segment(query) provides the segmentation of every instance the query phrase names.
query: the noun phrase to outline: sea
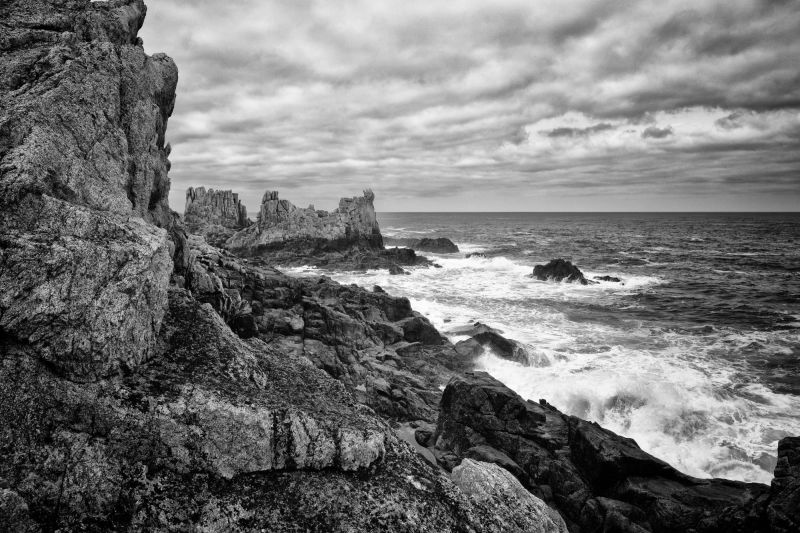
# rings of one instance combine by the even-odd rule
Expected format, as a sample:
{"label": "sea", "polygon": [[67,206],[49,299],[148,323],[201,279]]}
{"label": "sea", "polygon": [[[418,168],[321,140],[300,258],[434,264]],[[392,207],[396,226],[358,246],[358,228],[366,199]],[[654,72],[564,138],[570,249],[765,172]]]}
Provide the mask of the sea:
{"label": "sea", "polygon": [[[459,246],[459,254],[425,254],[442,268],[410,267],[410,275],[390,275],[385,271],[338,273],[306,268],[291,269],[293,275],[326,274],[339,282],[371,288],[377,284],[393,295],[404,296],[454,342],[465,338],[448,332],[477,321],[502,330],[504,336],[527,344],[538,364],[525,367],[484,352],[477,365],[529,400],[545,399],[563,412],[593,421],[617,433],[634,439],[641,448],[689,475],[770,483],[776,460],[777,441],[787,435],[800,435],[800,213],[778,214],[736,213],[379,213],[379,224],[389,246],[393,239],[447,237]],[[531,279],[533,266],[564,257],[579,267],[589,279],[606,275],[621,278],[621,283],[602,281],[587,286]]]}

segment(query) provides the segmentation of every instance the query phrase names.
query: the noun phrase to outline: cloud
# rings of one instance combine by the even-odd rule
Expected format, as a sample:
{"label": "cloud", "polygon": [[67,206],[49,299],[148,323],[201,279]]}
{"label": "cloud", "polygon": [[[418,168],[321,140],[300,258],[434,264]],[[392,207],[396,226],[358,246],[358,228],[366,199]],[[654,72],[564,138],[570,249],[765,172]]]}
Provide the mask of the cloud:
{"label": "cloud", "polygon": [[667,137],[673,135],[673,130],[671,126],[668,126],[663,128],[659,128],[655,126],[651,126],[646,128],[645,128],[641,135],[643,139],[644,138],[662,139]]}
{"label": "cloud", "polygon": [[[611,0],[540,1],[408,0],[402,3],[370,0],[317,1],[237,0],[225,5],[209,0],[162,0],[151,2],[142,35],[148,52],[165,51],[176,59],[180,72],[177,104],[166,135],[172,144],[172,205],[181,211],[185,187],[199,184],[238,190],[252,211],[266,188],[278,188],[297,204],[335,205],[337,198],[372,186],[381,209],[555,209],[593,204],[600,196],[610,210],[630,203],[643,206],[673,190],[673,209],[707,190],[724,187],[731,207],[752,204],[753,208],[800,206],[800,166],[794,154],[800,152],[800,72],[795,66],[800,47],[800,3],[759,0],[692,2],[685,0],[622,2]],[[592,195],[579,199],[580,191],[590,189]]]}

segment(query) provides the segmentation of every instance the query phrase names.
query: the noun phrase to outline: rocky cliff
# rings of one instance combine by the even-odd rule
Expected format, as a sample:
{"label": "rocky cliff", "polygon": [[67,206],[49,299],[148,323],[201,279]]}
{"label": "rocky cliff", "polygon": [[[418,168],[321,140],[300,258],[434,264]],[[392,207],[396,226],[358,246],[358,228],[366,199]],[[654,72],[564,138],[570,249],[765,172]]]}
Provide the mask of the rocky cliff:
{"label": "rocky cliff", "polygon": [[173,107],[178,73],[174,62],[162,53],[147,57],[136,34],[146,15],[143,1],[87,2],[6,1],[0,7],[2,61],[0,65],[0,225],[3,229],[0,241],[0,332],[6,343],[18,344],[72,379],[88,379],[135,366],[151,357],[166,307],[168,282],[173,269],[171,256],[178,251],[165,230],[173,230],[175,221],[167,203],[169,146],[164,143],[166,124]]}
{"label": "rocky cliff", "polygon": [[341,198],[337,209],[331,212],[315,210],[313,206],[306,208],[298,208],[288,201],[279,199],[277,191],[268,191],[264,194],[257,221],[254,226],[233,236],[225,245],[230,249],[236,251],[283,249],[288,247],[307,248],[320,251],[337,250],[352,248],[382,249],[383,243],[374,208],[374,193],[367,189],[362,197]]}
{"label": "rocky cliff", "polygon": [[204,236],[209,243],[219,247],[237,231],[249,226],[252,222],[247,218],[247,209],[239,199],[237,194],[229,190],[207,190],[203,187],[189,187],[186,192],[186,200],[183,221],[188,232]]}

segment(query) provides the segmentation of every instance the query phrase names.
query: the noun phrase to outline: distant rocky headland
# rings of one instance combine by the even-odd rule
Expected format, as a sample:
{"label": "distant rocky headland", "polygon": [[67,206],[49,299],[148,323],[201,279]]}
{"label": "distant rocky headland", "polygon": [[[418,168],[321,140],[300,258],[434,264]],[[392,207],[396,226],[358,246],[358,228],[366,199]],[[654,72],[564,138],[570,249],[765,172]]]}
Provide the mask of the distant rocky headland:
{"label": "distant rocky headland", "polygon": [[772,485],[688,477],[640,449],[634,441],[562,413],[544,401],[528,402],[487,374],[472,371],[478,345],[508,347],[510,357],[521,358],[526,348],[484,325],[471,325],[470,343],[455,346],[401,295],[340,285],[325,277],[291,278],[270,266],[278,262],[384,268],[421,261],[412,253],[384,249],[370,194],[343,200],[334,212],[298,208],[268,191],[252,224],[234,192],[190,189],[184,220],[168,208],[170,149],[164,138],[176,97],[178,68],[165,54],[146,55],[137,33],[147,13],[143,0],[8,0],[0,8],[0,532],[117,531],[627,532],[794,532],[800,524],[800,437],[781,439]]}
{"label": "distant rocky headland", "polygon": [[255,224],[246,217],[247,210],[238,199],[238,195],[230,191],[207,191],[201,187],[187,189],[184,218],[187,231],[202,236],[210,244],[229,250],[238,256],[267,260],[269,264],[322,266],[328,268],[351,270],[361,270],[381,268],[402,272],[402,266],[432,264],[425,257],[417,256],[412,248],[385,248],[374,208],[374,193],[368,189],[361,197],[341,198],[338,207],[334,211],[316,210],[313,205],[301,209],[287,200],[279,198],[279,191],[268,191],[264,193]]}

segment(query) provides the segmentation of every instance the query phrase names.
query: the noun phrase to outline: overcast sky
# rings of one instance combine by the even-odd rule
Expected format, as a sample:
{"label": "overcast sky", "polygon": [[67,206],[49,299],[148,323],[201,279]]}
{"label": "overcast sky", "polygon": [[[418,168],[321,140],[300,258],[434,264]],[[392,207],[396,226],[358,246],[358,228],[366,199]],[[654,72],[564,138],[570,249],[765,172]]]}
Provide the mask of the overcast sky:
{"label": "overcast sky", "polygon": [[141,33],[148,53],[165,52],[176,60],[180,74],[176,107],[166,135],[172,146],[172,208],[183,211],[186,186],[201,185],[238,191],[251,212],[257,211],[263,191],[274,189],[296,204],[332,208],[340,196],[352,196],[371,186],[378,211],[800,210],[800,1],[752,0],[699,1],[549,0],[149,0],[147,20]]}

